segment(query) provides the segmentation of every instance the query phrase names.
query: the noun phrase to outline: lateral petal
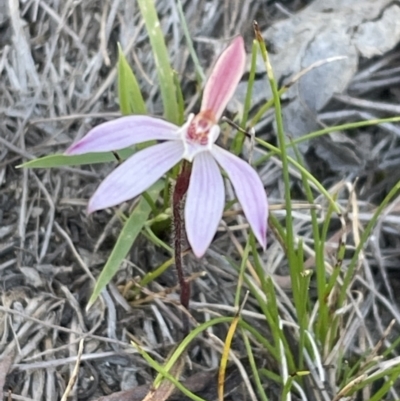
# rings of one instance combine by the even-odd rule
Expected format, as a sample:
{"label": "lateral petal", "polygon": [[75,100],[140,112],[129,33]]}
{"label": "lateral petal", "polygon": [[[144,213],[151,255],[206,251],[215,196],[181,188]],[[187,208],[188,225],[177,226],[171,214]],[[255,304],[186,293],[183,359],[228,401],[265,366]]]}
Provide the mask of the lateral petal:
{"label": "lateral petal", "polygon": [[245,215],[258,241],[265,250],[266,245],[266,236],[268,212],[268,204],[265,190],[260,178],[255,170],[247,163],[238,157],[227,151],[215,145],[212,150],[212,154],[220,165],[226,172],[233,185],[236,194]]}
{"label": "lateral petal", "polygon": [[105,178],[91,198],[88,205],[88,212],[90,213],[116,205],[135,197],[147,189],[181,160],[184,150],[183,145],[181,141],[169,141],[164,143],[155,145],[147,148],[135,154],[128,159]]}
{"label": "lateral petal", "polygon": [[246,55],[243,38],[238,35],[223,52],[218,59],[208,79],[204,89],[201,107],[201,111],[211,110],[216,120],[219,120],[228,102],[233,95],[245,69]]}
{"label": "lateral petal", "polygon": [[175,140],[179,138],[178,132],[179,128],[173,124],[158,118],[141,115],[134,115],[120,118],[100,124],[92,129],[80,140],[67,149],[65,154],[70,155],[76,155],[91,152],[102,152],[122,149],[135,144],[152,140]]}
{"label": "lateral petal", "polygon": [[195,255],[199,258],[203,256],[210,244],[216,232],[223,213],[225,193],[223,180],[217,164],[212,156],[209,152],[202,152],[197,155],[194,160],[185,206],[185,221],[187,236],[190,244]]}

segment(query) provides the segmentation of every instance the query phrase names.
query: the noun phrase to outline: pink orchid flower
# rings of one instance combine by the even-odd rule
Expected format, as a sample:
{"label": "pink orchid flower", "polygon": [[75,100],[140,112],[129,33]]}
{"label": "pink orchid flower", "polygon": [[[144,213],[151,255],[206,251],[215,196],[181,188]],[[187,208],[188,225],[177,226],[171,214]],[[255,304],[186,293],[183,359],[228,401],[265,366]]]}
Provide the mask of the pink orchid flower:
{"label": "pink orchid flower", "polygon": [[140,115],[126,116],[97,126],[65,152],[69,155],[76,155],[91,152],[115,151],[132,145],[151,140],[160,140],[164,142],[147,148],[136,153],[115,169],[100,185],[89,201],[88,209],[89,213],[116,205],[135,197],[147,189],[175,165],[185,159],[193,164],[184,212],[185,224],[188,240],[196,257],[202,257],[212,241],[222,217],[225,201],[225,193],[223,180],[219,167],[225,170],[233,186],[244,213],[259,243],[265,250],[268,210],[267,198],[262,182],[254,169],[244,161],[215,144],[220,132],[218,122],[228,102],[232,96],[244,72],[246,58],[243,37],[236,37],[218,59],[205,86],[200,113],[196,115],[191,114],[182,128],[158,118]]}

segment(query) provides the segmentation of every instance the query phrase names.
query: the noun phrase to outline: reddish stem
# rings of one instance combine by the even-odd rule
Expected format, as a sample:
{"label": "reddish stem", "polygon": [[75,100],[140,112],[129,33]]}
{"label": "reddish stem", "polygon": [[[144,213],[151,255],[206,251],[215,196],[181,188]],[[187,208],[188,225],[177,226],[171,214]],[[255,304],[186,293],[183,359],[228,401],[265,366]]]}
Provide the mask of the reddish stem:
{"label": "reddish stem", "polygon": [[[190,283],[185,279],[182,252],[182,243],[184,232],[184,221],[182,213],[183,213],[184,199],[186,193],[188,189],[191,172],[191,164],[186,161],[183,161],[182,167],[177,179],[172,198],[173,218],[174,234],[173,239],[175,262],[180,288],[180,302],[183,307],[188,310],[190,298]],[[184,330],[184,334],[187,334],[189,330],[189,322],[187,316],[184,314],[183,322]]]}

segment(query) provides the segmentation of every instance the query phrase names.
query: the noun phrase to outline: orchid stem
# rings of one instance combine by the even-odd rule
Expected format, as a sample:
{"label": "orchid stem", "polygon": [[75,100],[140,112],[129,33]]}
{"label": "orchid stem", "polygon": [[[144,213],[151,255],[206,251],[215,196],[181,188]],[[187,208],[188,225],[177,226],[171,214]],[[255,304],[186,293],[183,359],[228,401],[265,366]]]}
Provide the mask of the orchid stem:
{"label": "orchid stem", "polygon": [[[185,277],[184,272],[182,242],[184,230],[184,220],[182,214],[184,203],[184,198],[188,189],[191,172],[191,164],[184,160],[180,172],[177,178],[175,187],[173,193],[172,201],[173,215],[173,224],[174,228],[173,241],[175,262],[180,288],[180,302],[183,307],[188,310],[190,297],[190,283]],[[184,335],[187,335],[189,331],[189,321],[188,317],[185,313],[183,316],[183,329]]]}

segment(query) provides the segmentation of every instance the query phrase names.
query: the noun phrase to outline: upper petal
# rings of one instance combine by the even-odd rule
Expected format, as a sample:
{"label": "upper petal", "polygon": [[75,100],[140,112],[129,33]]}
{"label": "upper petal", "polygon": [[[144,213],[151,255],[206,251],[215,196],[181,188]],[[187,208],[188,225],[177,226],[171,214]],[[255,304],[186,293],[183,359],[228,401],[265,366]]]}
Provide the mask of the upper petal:
{"label": "upper petal", "polygon": [[100,185],[89,201],[88,209],[89,213],[119,204],[132,198],[138,195],[147,189],[163,175],[182,159],[184,149],[181,141],[171,141],[149,147],[133,155],[111,173]]}
{"label": "upper petal", "polygon": [[227,151],[215,145],[212,150],[212,154],[228,175],[233,185],[238,199],[241,204],[244,213],[253,231],[255,236],[265,250],[266,244],[266,236],[268,212],[268,206],[266,193],[260,178],[255,170],[247,163],[241,159]]}
{"label": "upper petal", "polygon": [[187,236],[190,244],[195,255],[199,258],[203,256],[210,244],[214,236],[223,213],[225,193],[223,180],[217,164],[209,152],[202,152],[195,157],[194,161],[186,200],[185,211],[185,221]]}
{"label": "upper petal", "polygon": [[232,42],[223,52],[218,59],[205,86],[202,99],[201,110],[212,110],[217,122],[219,120],[228,102],[232,97],[239,82],[244,72],[246,60],[246,55],[243,38],[238,35]]}
{"label": "upper petal", "polygon": [[140,115],[133,115],[119,118],[99,125],[90,130],[87,135],[67,149],[66,154],[70,155],[74,155],[92,152],[102,152],[122,149],[135,144],[152,140],[172,140],[180,138],[178,132],[179,128],[173,124],[158,118]]}

